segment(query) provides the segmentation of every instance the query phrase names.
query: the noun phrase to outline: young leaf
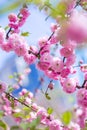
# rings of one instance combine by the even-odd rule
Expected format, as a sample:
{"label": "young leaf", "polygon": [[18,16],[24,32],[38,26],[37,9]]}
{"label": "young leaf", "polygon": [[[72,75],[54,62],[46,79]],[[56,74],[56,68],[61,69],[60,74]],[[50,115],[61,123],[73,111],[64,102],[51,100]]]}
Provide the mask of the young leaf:
{"label": "young leaf", "polygon": [[19,126],[13,126],[9,129],[12,130],[24,130]]}
{"label": "young leaf", "polygon": [[2,118],[4,114],[4,112],[2,111],[0,111],[0,118]]}
{"label": "young leaf", "polygon": [[13,75],[9,75],[10,80],[11,79],[15,77]]}
{"label": "young leaf", "polygon": [[48,100],[51,100],[51,98],[47,92],[45,95]]}
{"label": "young leaf", "polygon": [[4,128],[3,129],[3,130],[7,130],[7,126],[6,123],[1,120],[0,121],[0,129]]}
{"label": "young leaf", "polygon": [[24,36],[29,36],[30,33],[28,32],[22,32],[21,35]]}
{"label": "young leaf", "polygon": [[63,113],[62,116],[62,120],[65,125],[68,125],[70,123],[72,116],[71,112],[69,111],[67,111]]}
{"label": "young leaf", "polygon": [[53,113],[53,110],[50,106],[47,110],[47,112],[49,115]]}

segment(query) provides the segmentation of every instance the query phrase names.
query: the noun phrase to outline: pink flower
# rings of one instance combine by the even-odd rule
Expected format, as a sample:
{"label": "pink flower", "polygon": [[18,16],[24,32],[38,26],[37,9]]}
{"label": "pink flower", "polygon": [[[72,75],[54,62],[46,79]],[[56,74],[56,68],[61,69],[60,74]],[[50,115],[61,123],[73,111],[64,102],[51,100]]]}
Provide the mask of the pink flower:
{"label": "pink flower", "polygon": [[52,58],[54,58],[49,54],[51,53],[43,53],[45,54],[41,55],[40,61],[43,62],[48,62],[50,64],[52,62]]}
{"label": "pink flower", "polygon": [[83,88],[81,89],[79,89],[77,93],[77,103],[81,106],[85,108],[87,108],[87,89]]}
{"label": "pink flower", "polygon": [[44,46],[40,48],[40,55],[42,55],[46,53],[49,53],[50,51],[50,45],[49,44],[45,44]]}
{"label": "pink flower", "polygon": [[54,32],[55,32],[55,31],[58,27],[59,26],[55,23],[52,23],[51,26],[51,31]]}
{"label": "pink flower", "polygon": [[87,25],[86,27],[87,21],[87,15],[84,13],[79,12],[75,10],[74,10],[69,20],[68,25],[66,31],[67,35],[70,39],[75,41],[79,43],[83,42],[87,40]]}
{"label": "pink flower", "polygon": [[71,72],[69,68],[64,68],[61,72],[61,77],[66,78]]}
{"label": "pink flower", "polygon": [[50,42],[49,40],[50,44],[54,44],[58,43],[58,40],[56,36],[54,35],[53,35],[50,40]]}
{"label": "pink flower", "polygon": [[24,38],[25,37],[23,37],[16,33],[14,33],[10,35],[8,39],[8,41],[9,43],[14,45],[14,47],[18,45],[19,47],[19,44],[26,44],[26,42]]}
{"label": "pink flower", "polygon": [[12,13],[8,15],[8,18],[10,22],[16,22],[17,20],[18,19],[16,14]]}
{"label": "pink flower", "polygon": [[50,82],[48,86],[48,87],[51,91],[54,87],[54,83]]}
{"label": "pink flower", "polygon": [[62,123],[58,120],[56,119],[51,121],[50,120],[49,126],[50,130],[63,130],[63,128],[61,126]]}
{"label": "pink flower", "polygon": [[12,108],[10,106],[4,105],[3,106],[4,114],[6,115],[10,115],[12,112]]}
{"label": "pink flower", "polygon": [[45,71],[49,68],[50,64],[47,62],[38,62],[37,67],[39,69]]}
{"label": "pink flower", "polygon": [[18,23],[9,23],[9,27],[16,29],[18,29]]}
{"label": "pink flower", "polygon": [[20,11],[20,13],[24,16],[22,17],[27,18],[30,14],[29,10],[26,8],[22,8]]}
{"label": "pink flower", "polygon": [[26,19],[21,18],[18,23],[18,27],[19,27],[23,26],[26,21]]}
{"label": "pink flower", "polygon": [[29,64],[31,64],[35,62],[36,58],[36,56],[32,54],[25,53],[24,58],[25,62]]}
{"label": "pink flower", "polygon": [[63,42],[61,42],[61,46],[65,47],[66,48],[71,48],[73,50],[77,47],[77,43],[74,41],[67,39],[69,40],[67,40]]}
{"label": "pink flower", "polygon": [[20,44],[16,46],[15,46],[14,50],[17,55],[20,56],[24,56],[27,51],[26,44]]}
{"label": "pink flower", "polygon": [[42,108],[39,108],[37,112],[37,116],[41,117],[41,121],[42,121],[47,118],[48,114],[47,115],[46,109]]}
{"label": "pink flower", "polygon": [[39,46],[42,47],[46,44],[47,44],[48,38],[49,37],[42,37],[44,38],[40,38],[38,41]]}
{"label": "pink flower", "polygon": [[22,96],[23,96],[28,92],[26,88],[25,90],[24,87],[20,93],[19,91],[19,95]]}
{"label": "pink flower", "polygon": [[64,91],[68,93],[72,93],[75,92],[77,83],[76,80],[77,79],[71,78],[67,78],[63,81],[62,86]]}
{"label": "pink flower", "polygon": [[45,71],[45,74],[50,78],[55,79],[53,80],[58,80],[60,76],[60,73],[55,72],[54,70],[49,69]]}
{"label": "pink flower", "polygon": [[27,105],[31,105],[32,102],[30,98],[28,97],[25,98],[25,102]]}
{"label": "pink flower", "polygon": [[63,61],[59,58],[57,57],[53,57],[51,64],[52,71],[53,70],[56,72],[61,72],[64,66],[64,65]]}
{"label": "pink flower", "polygon": [[72,55],[73,51],[73,49],[68,47],[63,47],[65,48],[60,49],[60,52],[61,56],[66,57],[68,57]]}
{"label": "pink flower", "polygon": [[87,64],[82,64],[80,67],[81,71],[83,72],[87,72]]}
{"label": "pink flower", "polygon": [[68,67],[75,63],[76,56],[77,55],[73,54],[67,58],[66,59],[65,65]]}
{"label": "pink flower", "polygon": [[8,42],[7,43],[3,43],[1,46],[1,47],[4,51],[8,52],[12,51],[14,47],[13,44],[12,44]]}
{"label": "pink flower", "polygon": [[7,85],[3,82],[0,81],[0,93],[5,92],[5,91],[7,87]]}

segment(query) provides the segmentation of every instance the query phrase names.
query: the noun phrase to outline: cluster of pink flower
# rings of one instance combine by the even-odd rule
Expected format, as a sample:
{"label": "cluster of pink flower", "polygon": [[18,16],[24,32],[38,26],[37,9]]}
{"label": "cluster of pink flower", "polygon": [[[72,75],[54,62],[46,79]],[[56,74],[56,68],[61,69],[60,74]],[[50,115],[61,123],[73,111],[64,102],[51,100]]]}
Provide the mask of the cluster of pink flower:
{"label": "cluster of pink flower", "polygon": [[[22,56],[24,58],[25,62],[29,64],[36,63],[37,69],[42,70],[45,74],[47,76],[51,79],[54,80],[59,80],[64,91],[68,93],[72,93],[76,91],[77,88],[77,102],[83,112],[80,115],[78,120],[79,124],[72,123],[67,127],[63,126],[63,124],[58,120],[48,115],[46,110],[39,107],[34,103],[32,101],[33,95],[25,89],[19,94],[22,99],[17,99],[5,91],[7,86],[3,83],[0,84],[0,92],[2,92],[2,100],[3,98],[4,103],[3,108],[5,116],[6,115],[11,114],[16,115],[13,113],[17,112],[15,108],[14,112],[13,109],[14,108],[18,105],[18,102],[28,107],[27,104],[33,109],[31,110],[35,110],[35,113],[30,112],[30,117],[26,120],[31,122],[35,118],[40,115],[41,117],[41,123],[46,125],[49,126],[50,130],[69,130],[71,129],[76,130],[80,130],[80,127],[84,127],[86,118],[87,118],[87,113],[84,113],[84,110],[87,111],[87,64],[83,64],[81,61],[79,67],[80,67],[80,71],[84,73],[84,81],[81,87],[79,83],[76,78],[72,77],[72,76],[78,71],[74,69],[74,64],[76,60],[76,57],[75,50],[78,46],[83,45],[83,43],[87,42],[87,25],[86,27],[87,21],[87,14],[85,11],[81,12],[75,9],[76,1],[70,0],[69,4],[67,0],[64,4],[66,4],[67,8],[65,13],[66,17],[63,21],[58,16],[57,21],[59,23],[53,24],[51,26],[52,35],[49,37],[44,37],[39,39],[38,44],[37,46],[28,46],[24,37],[19,34],[20,30],[19,29],[25,22],[30,13],[27,8],[28,7],[23,7],[18,15],[18,16],[12,13],[8,16],[9,20],[9,26],[10,28],[8,32],[6,33],[4,29],[0,27],[0,46],[5,52],[14,51],[18,56]],[[58,43],[59,46],[58,51],[58,56],[53,56],[51,53],[51,47],[56,45]],[[86,0],[82,1],[79,1],[79,4],[82,6],[85,1],[86,3]],[[53,90],[53,85],[51,82],[48,87]],[[23,119],[18,117],[17,122],[19,118],[21,120]],[[13,99],[13,102],[10,100]]]}
{"label": "cluster of pink flower", "polygon": [[[64,126],[62,122],[61,123],[60,119],[56,119],[53,115],[53,114],[50,115],[45,108],[39,106],[34,102],[33,98],[33,94],[25,89],[22,89],[21,93],[20,91],[19,94],[20,97],[18,98],[14,97],[13,95],[8,93],[9,92],[2,93],[1,98],[0,104],[1,104],[0,108],[1,112],[3,109],[3,116],[7,116],[10,115],[18,124],[22,122],[26,122],[30,123],[34,120],[40,117],[40,123],[42,126],[42,127],[46,126],[51,130],[68,130],[72,129],[79,130],[80,128],[80,126],[76,123],[72,122],[68,125],[70,126]],[[79,116],[83,116],[84,119],[86,115],[83,115],[83,111],[82,108],[80,113]],[[1,83],[2,88],[4,88],[3,92],[4,90],[5,92],[6,85],[3,83]],[[26,107],[25,111],[22,109],[21,108],[20,103]],[[78,116],[78,114],[75,115]],[[79,121],[80,123],[80,120]]]}

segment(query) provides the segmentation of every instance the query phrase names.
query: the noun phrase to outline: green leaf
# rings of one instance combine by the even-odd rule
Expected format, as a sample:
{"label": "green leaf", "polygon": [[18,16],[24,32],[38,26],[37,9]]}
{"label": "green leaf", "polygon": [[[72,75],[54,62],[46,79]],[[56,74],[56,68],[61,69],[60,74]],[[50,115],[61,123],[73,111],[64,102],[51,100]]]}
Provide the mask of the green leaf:
{"label": "green leaf", "polygon": [[4,114],[4,112],[2,111],[0,111],[0,118],[2,118]]}
{"label": "green leaf", "polygon": [[65,3],[61,2],[57,4],[55,8],[50,8],[51,10],[51,15],[54,19],[55,18],[59,16],[63,19],[65,18],[66,10],[67,8]]}
{"label": "green leaf", "polygon": [[82,2],[82,8],[86,10],[87,10],[87,2]]}
{"label": "green leaf", "polygon": [[16,112],[18,113],[14,113],[13,116],[16,118],[20,117],[23,118],[24,116],[25,115],[21,112]]}
{"label": "green leaf", "polygon": [[70,123],[72,116],[71,112],[69,111],[67,111],[62,114],[62,118],[61,118],[64,124],[67,125]]}
{"label": "green leaf", "polygon": [[45,97],[49,100],[51,100],[51,98],[47,92],[45,95]]}
{"label": "green leaf", "polygon": [[6,123],[1,120],[0,121],[0,130],[7,130],[7,126]]}
{"label": "green leaf", "polygon": [[9,27],[10,26],[7,26],[3,29],[7,30]]}
{"label": "green leaf", "polygon": [[11,93],[14,89],[15,88],[9,87],[8,90],[9,93]]}
{"label": "green leaf", "polygon": [[13,126],[9,129],[12,130],[24,130],[19,126]]}
{"label": "green leaf", "polygon": [[9,75],[10,80],[11,79],[15,77],[13,75]]}
{"label": "green leaf", "polygon": [[53,113],[53,109],[49,107],[47,110],[47,112],[49,115]]}
{"label": "green leaf", "polygon": [[24,36],[29,36],[30,33],[28,32],[22,32],[21,35]]}

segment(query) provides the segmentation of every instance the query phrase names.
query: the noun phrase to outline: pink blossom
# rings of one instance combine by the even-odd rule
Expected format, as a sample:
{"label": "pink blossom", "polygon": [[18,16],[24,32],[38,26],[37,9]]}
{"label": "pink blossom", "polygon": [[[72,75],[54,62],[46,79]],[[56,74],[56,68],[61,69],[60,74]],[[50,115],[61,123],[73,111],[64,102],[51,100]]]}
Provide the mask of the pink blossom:
{"label": "pink blossom", "polygon": [[84,42],[86,39],[87,41],[87,27],[86,26],[87,22],[87,18],[86,14],[79,12],[75,10],[75,12],[74,10],[70,18],[68,23],[67,32],[66,32],[68,37],[72,40],[73,40],[79,43]]}
{"label": "pink blossom", "polygon": [[82,64],[80,67],[81,71],[83,72],[87,72],[87,64]]}
{"label": "pink blossom", "polygon": [[38,69],[46,71],[49,67],[50,66],[49,62],[38,62],[37,67]]}
{"label": "pink blossom", "polygon": [[49,54],[51,53],[43,53],[45,54],[41,55],[40,61],[43,62],[48,62],[50,64],[52,62],[52,58],[54,58]]}
{"label": "pink blossom", "polygon": [[42,55],[46,53],[49,53],[50,51],[50,44],[45,44],[44,46],[40,48],[40,55]]}
{"label": "pink blossom", "polygon": [[3,91],[4,93],[7,87],[7,85],[3,82],[0,81],[0,90],[1,94]]}
{"label": "pink blossom", "polygon": [[38,42],[39,46],[42,47],[46,44],[47,44],[48,38],[49,37],[43,37],[39,39]]}
{"label": "pink blossom", "polygon": [[4,114],[7,115],[11,114],[12,112],[12,108],[9,106],[3,105]]}
{"label": "pink blossom", "polygon": [[25,98],[25,102],[27,105],[31,105],[32,102],[30,98],[28,97]]}
{"label": "pink blossom", "polygon": [[27,51],[26,45],[24,44],[20,44],[16,46],[15,46],[14,50],[17,55],[20,56],[24,56]]}
{"label": "pink blossom", "polygon": [[69,128],[73,130],[80,130],[80,126],[76,123],[72,122],[69,124]]}
{"label": "pink blossom", "polygon": [[23,96],[28,92],[26,88],[25,90],[24,87],[20,93],[19,91],[19,95],[22,96]]}
{"label": "pink blossom", "polygon": [[48,77],[54,79],[54,80],[58,80],[60,76],[60,73],[58,73],[53,70],[49,69],[50,70],[46,70],[45,73]]}
{"label": "pink blossom", "polygon": [[63,70],[61,72],[61,77],[66,78],[71,72],[69,68],[63,68]]}
{"label": "pink blossom", "polygon": [[9,21],[12,22],[16,22],[17,20],[18,19],[16,14],[12,13],[11,12],[8,16]]}
{"label": "pink blossom", "polygon": [[36,103],[32,103],[32,107],[35,111],[36,110],[38,109],[38,105]]}
{"label": "pink blossom", "polygon": [[87,108],[87,90],[85,88],[81,88],[83,89],[78,90],[77,95],[77,103],[81,106],[85,108]]}
{"label": "pink blossom", "polygon": [[21,44],[26,44],[26,40],[24,39],[25,38],[16,33],[14,33],[10,35],[8,39],[8,43],[13,44],[14,47],[18,45],[19,46]]}
{"label": "pink blossom", "polygon": [[65,65],[68,67],[74,64],[75,62],[76,56],[77,55],[73,54],[67,58],[66,59]]}
{"label": "pink blossom", "polygon": [[46,111],[47,110],[43,108],[39,108],[39,110],[37,112],[37,116],[41,117],[41,121],[44,119],[46,119],[48,115]]}
{"label": "pink blossom", "polygon": [[61,45],[62,46],[66,48],[71,48],[73,50],[77,47],[77,43],[76,42],[69,39],[67,40],[66,40],[60,43]]}
{"label": "pink blossom", "polygon": [[66,57],[68,57],[72,55],[73,51],[72,49],[68,47],[63,47],[65,48],[61,48],[60,51],[61,56]]}
{"label": "pink blossom", "polygon": [[72,93],[75,92],[77,83],[76,80],[77,79],[71,78],[67,78],[63,81],[62,86],[64,91],[68,93]]}
{"label": "pink blossom", "polygon": [[51,91],[54,87],[54,83],[50,82],[48,86],[48,87]]}
{"label": "pink blossom", "polygon": [[33,94],[34,93],[30,92],[28,93],[28,97],[32,99],[33,98]]}
{"label": "pink blossom", "polygon": [[24,59],[26,63],[31,64],[35,62],[36,58],[36,56],[32,54],[25,53],[24,55]]}
{"label": "pink blossom", "polygon": [[1,46],[1,47],[4,51],[9,52],[13,50],[14,48],[13,44],[12,44],[8,42],[7,43],[3,43]]}
{"label": "pink blossom", "polygon": [[87,80],[87,74],[86,72],[84,76],[85,80]]}
{"label": "pink blossom", "polygon": [[30,14],[30,13],[27,8],[22,8],[20,11],[20,12],[23,16],[23,17],[27,18]]}
{"label": "pink blossom", "polygon": [[61,126],[62,123],[58,120],[56,119],[51,121],[50,120],[49,126],[50,130],[63,130],[63,128]]}
{"label": "pink blossom", "polygon": [[64,65],[63,61],[59,58],[57,57],[53,57],[51,66],[52,70],[54,70],[56,72],[61,72],[64,66]]}
{"label": "pink blossom", "polygon": [[58,40],[56,36],[54,35],[53,35],[50,40],[50,42],[49,40],[50,44],[54,44],[58,43]]}
{"label": "pink blossom", "polygon": [[18,23],[9,23],[9,27],[16,29],[18,29]]}
{"label": "pink blossom", "polygon": [[51,31],[54,32],[55,32],[55,31],[58,27],[59,26],[55,23],[52,23],[51,26]]}
{"label": "pink blossom", "polygon": [[26,19],[21,18],[18,23],[18,27],[19,27],[23,26],[26,21]]}
{"label": "pink blossom", "polygon": [[33,45],[31,46],[29,46],[29,50],[35,54],[39,53],[38,52],[38,50],[37,46]]}

